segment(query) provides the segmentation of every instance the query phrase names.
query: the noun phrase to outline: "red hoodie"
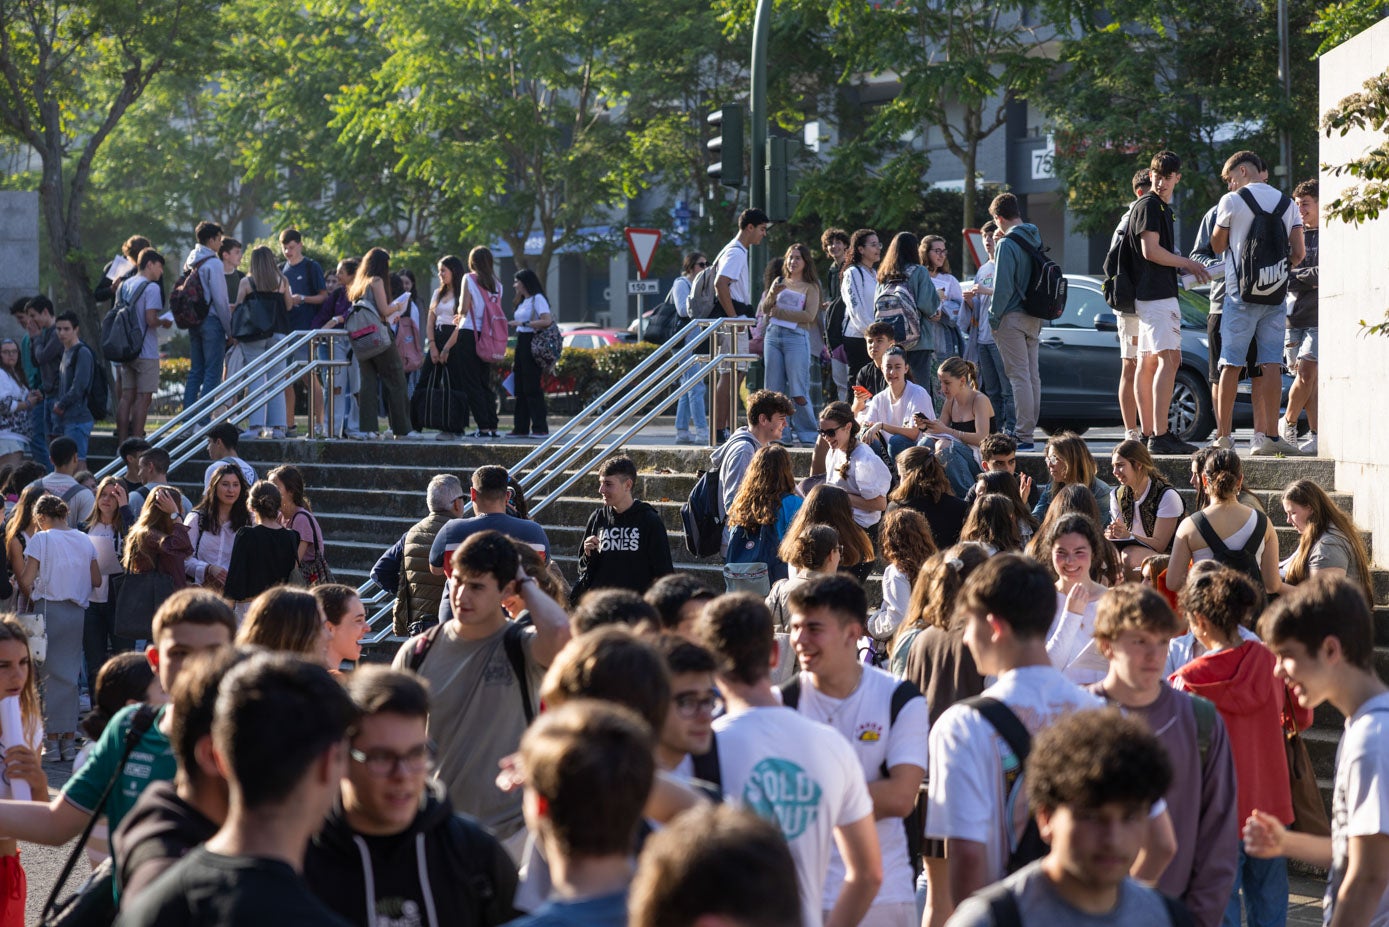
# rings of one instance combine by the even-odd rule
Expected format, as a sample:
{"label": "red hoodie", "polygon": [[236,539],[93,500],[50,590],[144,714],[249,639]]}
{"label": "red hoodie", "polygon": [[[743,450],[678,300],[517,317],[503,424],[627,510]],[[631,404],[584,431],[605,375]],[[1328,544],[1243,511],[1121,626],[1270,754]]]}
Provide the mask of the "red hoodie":
{"label": "red hoodie", "polygon": [[[1243,822],[1255,807],[1268,813],[1286,825],[1294,820],[1281,714],[1287,689],[1274,675],[1276,657],[1262,642],[1244,641],[1240,646],[1205,654],[1177,670],[1170,679],[1174,686],[1204,697],[1214,702],[1227,727],[1236,770],[1239,817]],[[1310,722],[1310,712],[1297,711],[1299,726]]]}

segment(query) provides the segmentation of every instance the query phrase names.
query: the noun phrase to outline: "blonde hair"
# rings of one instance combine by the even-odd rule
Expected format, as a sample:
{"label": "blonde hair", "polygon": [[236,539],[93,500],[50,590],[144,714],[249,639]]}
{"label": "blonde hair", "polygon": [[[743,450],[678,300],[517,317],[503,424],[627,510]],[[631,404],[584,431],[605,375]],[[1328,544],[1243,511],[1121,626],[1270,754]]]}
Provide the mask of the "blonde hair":
{"label": "blonde hair", "polygon": [[1056,479],[1053,486],[1053,495],[1065,485],[1071,483],[1080,483],[1088,487],[1093,485],[1097,474],[1097,464],[1084,440],[1074,432],[1067,431],[1056,434],[1047,441],[1046,449],[1055,452],[1055,456],[1063,463],[1064,469],[1062,476]]}
{"label": "blonde hair", "polygon": [[251,252],[250,263],[250,277],[255,290],[263,292],[279,292],[284,279],[275,260],[274,253],[267,246],[258,246]]}
{"label": "blonde hair", "polygon": [[23,730],[26,741],[32,742],[37,738],[38,730],[42,720],[42,711],[36,678],[34,662],[27,634],[23,627],[12,614],[0,614],[0,641],[16,641],[22,643],[25,649],[25,653],[30,662],[25,681],[18,697],[20,706]]}
{"label": "blonde hair", "polygon": [[[121,562],[127,571],[134,571],[136,560],[145,544],[147,538],[153,538],[156,544],[165,537],[169,536],[178,522],[177,515],[165,512],[155,501],[157,494],[161,491],[171,492],[179,504],[176,508],[176,512],[182,512],[182,497],[178,490],[171,486],[159,486],[146,497],[139,516],[127,535]],[[152,571],[157,565],[152,562],[150,566]]]}

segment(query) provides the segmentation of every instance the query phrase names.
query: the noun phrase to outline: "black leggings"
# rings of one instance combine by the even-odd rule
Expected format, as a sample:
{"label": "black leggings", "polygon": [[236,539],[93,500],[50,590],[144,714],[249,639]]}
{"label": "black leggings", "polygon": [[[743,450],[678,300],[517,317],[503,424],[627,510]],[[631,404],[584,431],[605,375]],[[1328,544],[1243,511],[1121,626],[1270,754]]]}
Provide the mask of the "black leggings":
{"label": "black leggings", "polygon": [[542,371],[531,350],[534,334],[530,332],[519,332],[517,339],[514,370],[515,403],[514,408],[514,431],[518,433],[531,433],[540,434],[548,432],[545,398],[541,383]]}

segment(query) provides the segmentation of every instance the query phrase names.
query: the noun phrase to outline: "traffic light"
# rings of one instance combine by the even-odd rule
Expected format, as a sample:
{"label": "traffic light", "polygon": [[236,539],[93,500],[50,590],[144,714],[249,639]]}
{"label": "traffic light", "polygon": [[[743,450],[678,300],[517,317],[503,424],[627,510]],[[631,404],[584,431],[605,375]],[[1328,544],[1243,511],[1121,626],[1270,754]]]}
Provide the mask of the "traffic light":
{"label": "traffic light", "polygon": [[708,176],[725,186],[736,188],[743,186],[744,105],[739,104],[727,104],[707,116],[707,123],[722,134],[712,137],[707,144],[707,149],[716,160],[706,168]]}
{"label": "traffic light", "polygon": [[783,137],[769,136],[766,142],[765,175],[766,179],[766,212],[773,221],[788,221],[794,212],[798,197],[791,194],[792,169],[790,163],[791,155],[794,150],[795,140]]}

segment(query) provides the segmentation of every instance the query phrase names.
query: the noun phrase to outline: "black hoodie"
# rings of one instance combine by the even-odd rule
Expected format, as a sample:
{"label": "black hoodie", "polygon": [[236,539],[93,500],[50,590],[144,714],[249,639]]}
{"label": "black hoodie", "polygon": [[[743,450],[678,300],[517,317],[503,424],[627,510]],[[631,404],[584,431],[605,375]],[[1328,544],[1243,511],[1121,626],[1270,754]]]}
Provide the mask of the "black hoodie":
{"label": "black hoodie", "polygon": [[517,883],[516,868],[502,846],[481,826],[466,816],[454,814],[446,793],[436,782],[429,782],[422,808],[404,832],[387,837],[369,837],[355,833],[346,822],[340,799],[307,849],[303,875],[313,893],[344,919],[363,927],[466,927],[504,924],[520,915],[512,906]]}
{"label": "black hoodie", "polygon": [[600,540],[598,550],[592,555],[581,554],[579,565],[579,578],[571,591],[571,602],[575,602],[590,589],[617,587],[643,594],[656,579],[673,572],[670,541],[665,523],[657,510],[645,501],[635,500],[631,507],[619,514],[612,506],[603,506],[590,515],[583,538],[595,536]]}
{"label": "black hoodie", "polygon": [[116,879],[122,904],[129,902],[194,848],[203,844],[215,834],[219,826],[178,796],[174,782],[158,781],[149,785],[123,819],[112,837],[113,857],[119,864]]}

